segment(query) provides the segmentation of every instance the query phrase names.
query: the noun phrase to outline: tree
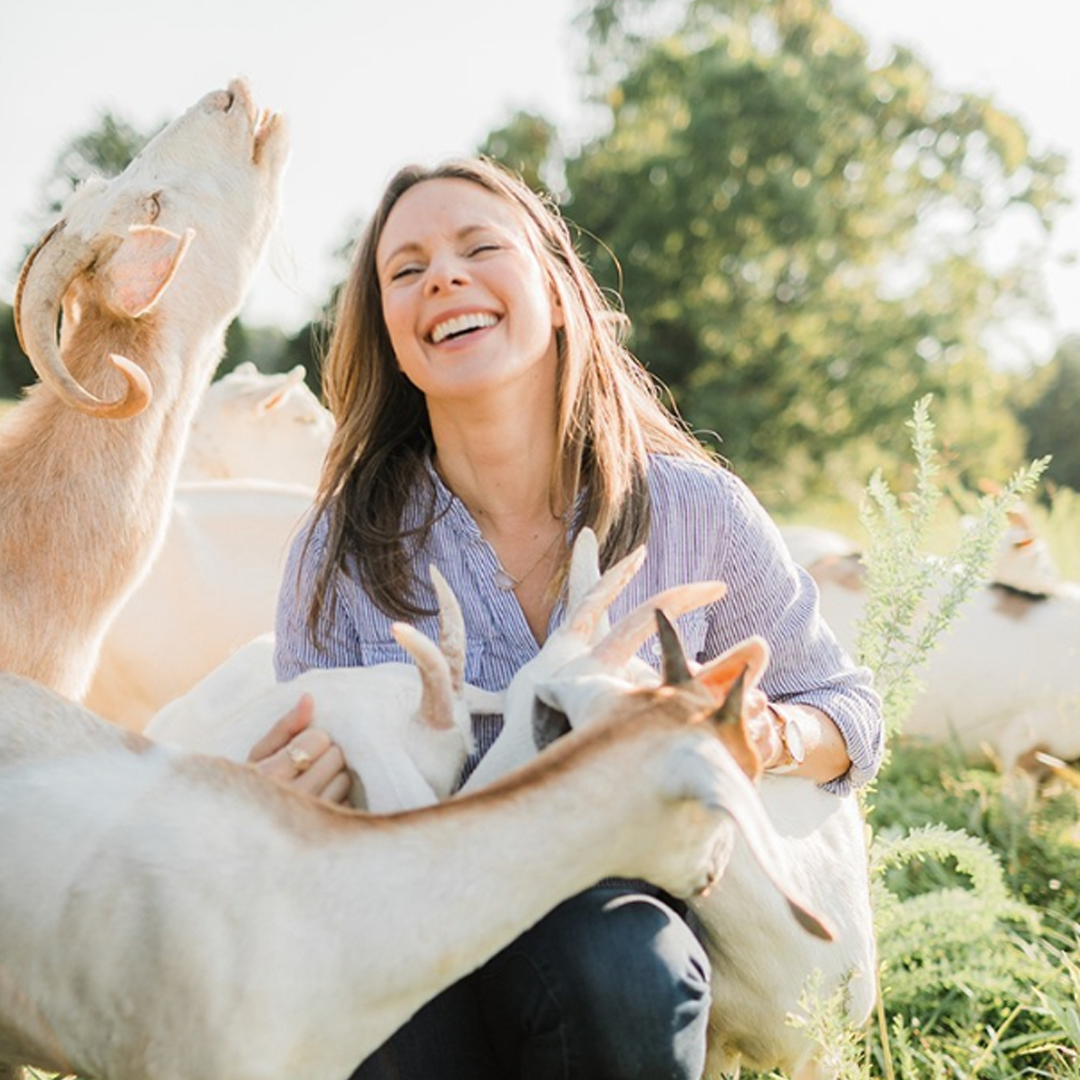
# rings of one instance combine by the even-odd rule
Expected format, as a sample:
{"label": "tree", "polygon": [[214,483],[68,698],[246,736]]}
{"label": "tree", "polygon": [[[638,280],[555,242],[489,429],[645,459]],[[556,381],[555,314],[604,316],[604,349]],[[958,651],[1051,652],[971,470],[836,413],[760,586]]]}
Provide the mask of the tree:
{"label": "tree", "polygon": [[1077,418],[1080,413],[1080,336],[1071,336],[1062,342],[1052,360],[1027,383],[1027,399],[1016,410],[1025,433],[1027,453],[1032,456],[1053,455],[1046,476],[1054,484],[1080,491],[1080,445],[1076,436]]}
{"label": "tree", "polygon": [[557,143],[557,132],[554,126],[544,117],[528,112],[518,112],[502,127],[490,133],[480,148],[480,153],[497,160],[520,175],[533,190],[542,191],[550,186],[547,174]]}
{"label": "tree", "polygon": [[145,144],[166,125],[160,124],[152,132],[141,131],[110,111],[104,111],[96,128],[74,138],[59,154],[54,165],[54,176],[45,189],[46,210],[49,217],[54,217],[75,188],[93,175],[109,178],[120,174]]}
{"label": "tree", "polygon": [[14,324],[12,307],[0,301],[0,398],[16,398],[24,388],[37,379],[32,367],[19,346]]}
{"label": "tree", "polygon": [[982,97],[945,91],[913,53],[900,50],[874,67],[864,38],[834,15],[827,0],[599,0],[585,13],[591,39],[591,92],[607,109],[607,127],[565,158],[564,213],[599,239],[580,242],[602,284],[621,293],[633,326],[632,347],[670,391],[692,427],[720,431],[723,451],[745,473],[780,481],[794,493],[824,476],[834,483],[837,451],[894,444],[914,400],[931,391],[940,405],[940,435],[983,469],[1011,472],[1022,441],[1004,399],[1007,380],[988,363],[987,336],[1007,296],[1014,304],[1026,267],[993,272],[978,261],[985,234],[1011,213],[1027,213],[1048,226],[1060,201],[1061,158],[1032,154],[1024,127]]}

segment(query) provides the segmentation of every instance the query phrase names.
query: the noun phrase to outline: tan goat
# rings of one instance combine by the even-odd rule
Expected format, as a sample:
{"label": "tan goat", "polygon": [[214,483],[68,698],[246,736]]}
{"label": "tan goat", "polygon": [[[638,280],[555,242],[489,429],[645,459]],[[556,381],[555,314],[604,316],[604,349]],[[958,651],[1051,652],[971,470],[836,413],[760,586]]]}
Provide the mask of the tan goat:
{"label": "tan goat", "polygon": [[148,566],[160,541],[192,414],[222,355],[226,327],[239,310],[276,219],[288,138],[278,115],[258,112],[246,83],[236,80],[207,95],[153,139],[118,178],[84,184],[27,260],[14,297],[19,338],[41,379],[0,430],[0,668],[32,677],[74,698],[84,694],[107,623]]}

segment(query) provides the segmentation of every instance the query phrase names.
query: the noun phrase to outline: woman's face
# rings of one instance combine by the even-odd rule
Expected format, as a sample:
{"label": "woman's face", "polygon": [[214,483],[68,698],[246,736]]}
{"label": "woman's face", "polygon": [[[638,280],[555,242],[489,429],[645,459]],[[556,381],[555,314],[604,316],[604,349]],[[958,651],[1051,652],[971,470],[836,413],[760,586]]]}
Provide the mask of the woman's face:
{"label": "woman's face", "polygon": [[479,185],[462,179],[433,179],[416,184],[402,195],[389,215],[376,249],[376,267],[381,289],[383,315],[394,351],[405,376],[433,402],[469,399],[516,383],[536,393],[540,386],[552,386],[556,362],[555,328],[562,325],[562,316],[548,278],[531,245],[524,221],[515,208]]}

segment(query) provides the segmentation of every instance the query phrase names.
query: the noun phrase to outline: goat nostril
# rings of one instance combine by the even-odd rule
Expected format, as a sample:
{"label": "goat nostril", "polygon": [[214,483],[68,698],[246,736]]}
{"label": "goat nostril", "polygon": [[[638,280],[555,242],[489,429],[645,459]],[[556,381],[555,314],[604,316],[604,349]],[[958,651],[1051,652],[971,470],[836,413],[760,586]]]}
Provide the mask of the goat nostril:
{"label": "goat nostril", "polygon": [[236,100],[236,96],[234,92],[230,90],[225,92],[226,99],[223,111],[227,113],[231,110]]}

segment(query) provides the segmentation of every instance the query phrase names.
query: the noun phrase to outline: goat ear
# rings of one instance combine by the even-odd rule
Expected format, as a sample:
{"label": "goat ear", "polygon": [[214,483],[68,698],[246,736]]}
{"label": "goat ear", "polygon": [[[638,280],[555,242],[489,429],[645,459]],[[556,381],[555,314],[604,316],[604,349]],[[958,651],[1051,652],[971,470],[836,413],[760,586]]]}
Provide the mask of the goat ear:
{"label": "goat ear", "polygon": [[726,699],[736,680],[742,677],[744,682],[744,691],[756,687],[768,664],[770,652],[767,642],[762,637],[749,637],[706,664],[696,674],[695,681],[708,690],[715,700],[722,701]]}
{"label": "goat ear", "polygon": [[735,793],[725,808],[735,821],[749,850],[765,875],[782,896],[791,914],[805,931],[815,937],[828,942],[835,941],[837,931],[825,916],[815,913],[810,905],[801,898],[796,880],[790,872],[789,862],[755,788],[740,772],[739,778],[752,795],[752,799]]}
{"label": "goat ear", "polygon": [[747,668],[743,667],[728,690],[725,699],[709,718],[716,729],[717,736],[747,777],[756,781],[762,773],[762,760],[747,731],[744,713],[745,684]]}
{"label": "goat ear", "polygon": [[714,740],[692,748],[683,744],[670,754],[666,765],[669,771],[665,788],[670,798],[697,799],[710,809],[727,815],[739,830],[748,849],[767,879],[783,898],[793,917],[806,932],[824,941],[834,941],[837,932],[827,918],[814,912],[809,904],[803,900],[785,851],[762,803],[757,789],[722,746]]}
{"label": "goat ear", "polygon": [[195,232],[189,228],[182,235],[151,225],[129,226],[128,234],[105,267],[105,280],[109,287],[110,301],[115,308],[132,318],[138,318],[151,310],[172,280],[184,257]]}

